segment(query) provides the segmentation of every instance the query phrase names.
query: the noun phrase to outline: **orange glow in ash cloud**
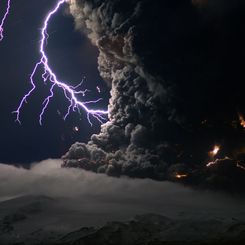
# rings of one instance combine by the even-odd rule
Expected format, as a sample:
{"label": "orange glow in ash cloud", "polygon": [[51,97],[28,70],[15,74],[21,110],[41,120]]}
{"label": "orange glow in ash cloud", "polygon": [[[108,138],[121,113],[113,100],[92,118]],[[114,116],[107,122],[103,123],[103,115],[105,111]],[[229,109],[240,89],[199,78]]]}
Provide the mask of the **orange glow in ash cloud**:
{"label": "orange glow in ash cloud", "polygon": [[245,120],[242,114],[239,113],[238,116],[239,116],[240,124],[244,129],[245,127]]}
{"label": "orange glow in ash cloud", "polygon": [[178,179],[180,179],[188,177],[188,175],[186,174],[177,174],[174,176]]}
{"label": "orange glow in ash cloud", "polygon": [[215,145],[212,151],[209,152],[209,156],[212,157],[216,156],[219,152],[220,150],[220,146],[219,145]]}

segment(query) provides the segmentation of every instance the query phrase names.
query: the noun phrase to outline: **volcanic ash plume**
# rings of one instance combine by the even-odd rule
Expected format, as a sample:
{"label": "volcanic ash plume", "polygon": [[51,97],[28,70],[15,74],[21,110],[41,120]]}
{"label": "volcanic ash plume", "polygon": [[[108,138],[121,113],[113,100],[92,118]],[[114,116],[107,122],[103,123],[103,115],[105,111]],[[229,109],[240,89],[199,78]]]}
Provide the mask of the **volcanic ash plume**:
{"label": "volcanic ash plume", "polygon": [[[134,1],[128,1],[128,5],[120,1],[72,1],[71,6],[71,11],[76,21],[77,29],[85,31],[93,44],[97,46],[99,50],[99,56],[98,61],[100,74],[108,83],[111,88],[111,98],[109,104],[109,121],[101,127],[101,131],[99,135],[93,135],[89,144],[78,143],[74,144],[70,149],[68,153],[64,156],[65,166],[78,166],[100,172],[105,172],[111,175],[125,175],[146,177],[150,175],[160,178],[166,167],[164,160],[158,153],[164,146],[161,137],[162,127],[173,115],[173,111],[167,109],[171,99],[170,94],[171,87],[167,85],[161,77],[153,76],[150,70],[146,68],[144,63],[140,54],[141,50],[137,51],[137,45],[147,53],[152,51],[147,46],[142,35],[144,8],[145,10],[144,2]],[[150,13],[150,21],[153,21],[153,13]]]}
{"label": "volcanic ash plume", "polygon": [[[215,109],[227,102],[227,96],[230,95],[231,87],[226,87],[223,81],[224,66],[219,65],[219,60],[212,58],[214,50],[223,54],[223,50],[219,48],[224,39],[223,34],[214,29],[218,26],[215,17],[208,18],[212,13],[203,13],[195,6],[191,0],[173,0],[157,1],[141,0],[70,0],[70,10],[75,19],[77,29],[85,33],[99,50],[98,68],[101,75],[111,88],[111,97],[109,103],[109,121],[101,126],[101,132],[97,135],[93,135],[88,143],[77,143],[71,146],[70,150],[64,155],[64,167],[79,167],[89,170],[115,176],[126,175],[134,177],[149,177],[157,179],[175,179],[186,180],[191,172],[197,168],[195,164],[202,164],[206,169],[206,162],[210,148],[216,141],[216,135],[209,131],[209,121],[204,116],[224,116]],[[222,93],[217,93],[216,89],[222,84]],[[235,112],[232,104],[226,112]],[[209,36],[218,39],[213,41]]]}

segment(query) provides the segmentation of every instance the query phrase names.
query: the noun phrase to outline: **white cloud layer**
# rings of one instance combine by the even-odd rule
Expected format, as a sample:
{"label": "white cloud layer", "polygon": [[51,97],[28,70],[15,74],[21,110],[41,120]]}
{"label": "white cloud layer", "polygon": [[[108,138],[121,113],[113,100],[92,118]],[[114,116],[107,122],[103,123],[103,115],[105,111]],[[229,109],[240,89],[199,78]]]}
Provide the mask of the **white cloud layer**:
{"label": "white cloud layer", "polygon": [[93,207],[92,209],[97,212],[101,209],[105,209],[116,210],[123,213],[129,211],[133,214],[152,212],[170,216],[177,216],[184,213],[198,217],[212,216],[223,217],[239,217],[240,219],[245,216],[243,209],[244,200],[230,197],[222,194],[200,191],[196,191],[173,183],[165,182],[158,182],[153,180],[147,179],[114,178],[101,174],[97,174],[79,169],[70,169],[60,168],[61,160],[47,160],[33,164],[29,170],[9,165],[0,164],[0,200],[2,200],[21,195],[42,195],[57,198],[66,198],[73,199],[75,203],[79,204],[90,203]]}

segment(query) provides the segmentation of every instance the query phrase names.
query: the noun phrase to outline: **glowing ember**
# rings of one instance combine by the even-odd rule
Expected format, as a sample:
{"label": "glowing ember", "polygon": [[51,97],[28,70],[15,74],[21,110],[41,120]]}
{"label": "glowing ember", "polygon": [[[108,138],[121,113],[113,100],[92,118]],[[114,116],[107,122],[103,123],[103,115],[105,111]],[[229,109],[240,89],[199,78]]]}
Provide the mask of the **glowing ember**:
{"label": "glowing ember", "polygon": [[178,179],[180,179],[188,177],[188,175],[186,174],[177,174],[174,176]]}
{"label": "glowing ember", "polygon": [[239,116],[240,124],[244,129],[245,127],[245,120],[242,114],[239,113],[238,116]]}
{"label": "glowing ember", "polygon": [[80,127],[76,126],[72,129],[76,132],[79,132],[79,128]]}
{"label": "glowing ember", "polygon": [[209,156],[212,157],[216,156],[219,152],[220,150],[220,146],[219,145],[215,145],[213,150],[209,152]]}

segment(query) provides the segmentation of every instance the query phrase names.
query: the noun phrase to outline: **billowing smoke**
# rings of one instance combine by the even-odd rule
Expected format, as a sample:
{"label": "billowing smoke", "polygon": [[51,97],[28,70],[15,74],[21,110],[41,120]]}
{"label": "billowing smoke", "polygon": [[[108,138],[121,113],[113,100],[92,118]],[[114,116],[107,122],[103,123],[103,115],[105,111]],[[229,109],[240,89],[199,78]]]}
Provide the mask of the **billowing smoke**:
{"label": "billowing smoke", "polygon": [[[143,0],[71,0],[70,10],[76,21],[76,28],[86,33],[93,44],[97,46],[99,51],[98,66],[101,75],[111,88],[111,98],[109,104],[109,121],[101,126],[101,132],[97,135],[93,135],[88,143],[75,143],[63,158],[65,167],[79,167],[89,170],[114,176],[149,177],[161,180],[185,177],[201,168],[199,164],[206,165],[208,148],[218,140],[223,140],[224,125],[220,126],[219,130],[214,130],[213,126],[222,120],[232,120],[239,104],[238,88],[241,78],[238,74],[234,75],[238,61],[231,65],[230,59],[236,57],[229,49],[234,43],[230,38],[235,32],[223,28],[228,24],[233,27],[238,23],[227,18],[234,15],[234,11],[223,13],[222,17],[217,17],[216,12],[210,10],[208,1],[170,0],[157,1]],[[224,83],[232,77],[237,80],[233,83]],[[207,8],[200,9],[198,2],[202,5]],[[229,66],[230,70],[225,73],[224,70]],[[229,105],[226,109],[216,109]],[[212,123],[212,131],[208,128]],[[228,37],[224,42],[224,35]],[[237,29],[235,33],[240,33]]]}
{"label": "billowing smoke", "polygon": [[161,178],[166,166],[163,160],[156,151],[162,147],[162,138],[158,137],[162,132],[162,126],[167,122],[169,117],[173,117],[172,112],[168,110],[168,105],[171,99],[170,93],[171,87],[160,77],[155,77],[149,73],[136,49],[138,43],[142,37],[137,37],[142,24],[142,17],[145,7],[143,2],[131,1],[128,6],[119,1],[105,1],[101,2],[81,1],[73,1],[71,7],[71,11],[76,20],[77,28],[85,30],[91,40],[98,48],[100,52],[98,60],[100,75],[108,82],[111,87],[111,97],[109,107],[110,112],[109,117],[109,122],[103,125],[99,135],[93,135],[90,142],[86,145],[80,143],[73,145],[68,153],[65,157],[65,166],[74,166],[79,165],[84,168],[90,169],[99,172],[105,172],[110,175],[125,175],[146,177],[151,175],[152,177]]}

